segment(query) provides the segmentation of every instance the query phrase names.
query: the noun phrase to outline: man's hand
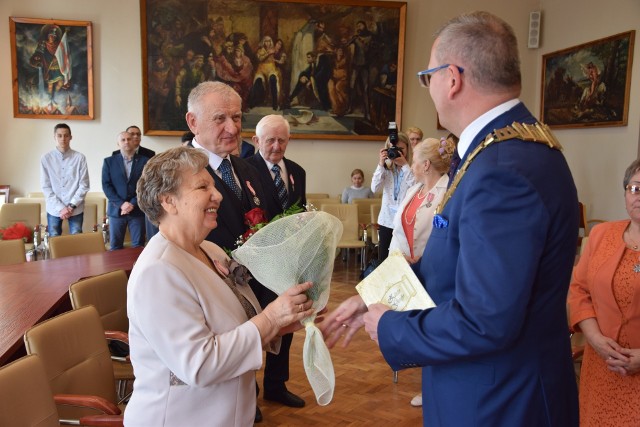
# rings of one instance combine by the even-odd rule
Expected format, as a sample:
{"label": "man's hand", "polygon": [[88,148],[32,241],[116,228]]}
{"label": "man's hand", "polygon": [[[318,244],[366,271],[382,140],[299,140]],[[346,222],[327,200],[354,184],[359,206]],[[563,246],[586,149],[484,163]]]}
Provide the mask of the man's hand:
{"label": "man's hand", "polygon": [[134,205],[129,202],[125,201],[121,206],[120,208],[121,210],[121,215],[126,215],[132,212],[134,208]]}
{"label": "man's hand", "polygon": [[372,340],[378,343],[378,333],[377,335],[378,324],[381,317],[386,311],[390,310],[390,308],[382,304],[378,303],[377,304],[373,304],[368,307],[368,312],[363,315],[364,321],[365,329],[369,334]]}
{"label": "man's hand", "polygon": [[322,332],[328,348],[332,348],[342,337],[343,339],[342,347],[346,347],[349,344],[352,338],[359,328],[361,328],[364,324],[362,316],[368,310],[362,299],[359,295],[354,295],[341,303],[335,310],[328,314],[317,326]]}

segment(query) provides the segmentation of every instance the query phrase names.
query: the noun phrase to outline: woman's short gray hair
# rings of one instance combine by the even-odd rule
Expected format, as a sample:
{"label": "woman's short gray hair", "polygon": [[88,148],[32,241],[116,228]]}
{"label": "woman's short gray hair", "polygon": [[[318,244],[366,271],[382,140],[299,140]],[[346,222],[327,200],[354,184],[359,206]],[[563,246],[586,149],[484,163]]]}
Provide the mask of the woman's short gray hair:
{"label": "woman's short gray hair", "polygon": [[626,190],[626,188],[634,174],[636,174],[639,170],[640,172],[640,159],[635,159],[626,170],[624,175],[623,182],[623,189]]}
{"label": "woman's short gray hair", "polygon": [[205,168],[209,163],[208,157],[202,150],[189,147],[181,146],[167,150],[152,157],[145,166],[136,187],[138,205],[153,224],[157,225],[165,213],[161,203],[161,196],[177,193],[182,183],[182,174],[186,171],[190,171],[195,174]]}

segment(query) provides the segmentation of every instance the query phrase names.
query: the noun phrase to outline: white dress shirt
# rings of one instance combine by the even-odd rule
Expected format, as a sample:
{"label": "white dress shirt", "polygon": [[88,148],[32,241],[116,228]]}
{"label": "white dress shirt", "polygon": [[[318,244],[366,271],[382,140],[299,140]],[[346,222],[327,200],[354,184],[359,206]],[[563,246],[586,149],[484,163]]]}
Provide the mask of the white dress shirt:
{"label": "white dress shirt", "polygon": [[49,215],[59,217],[62,209],[71,203],[76,206],[71,216],[78,215],[84,211],[84,199],[90,188],[90,183],[86,159],[84,155],[70,148],[64,154],[57,149],[52,150],[41,157],[40,168],[40,182],[46,201],[46,210]]}

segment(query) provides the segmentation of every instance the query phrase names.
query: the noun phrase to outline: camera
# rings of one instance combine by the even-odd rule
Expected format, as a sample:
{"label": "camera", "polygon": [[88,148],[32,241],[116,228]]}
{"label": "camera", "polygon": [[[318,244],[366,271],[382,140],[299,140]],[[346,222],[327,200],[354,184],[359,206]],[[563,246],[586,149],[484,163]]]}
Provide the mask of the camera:
{"label": "camera", "polygon": [[402,155],[401,150],[397,148],[398,137],[398,133],[397,126],[396,122],[389,122],[388,128],[389,136],[389,141],[391,145],[387,150],[387,155],[388,159],[394,160]]}

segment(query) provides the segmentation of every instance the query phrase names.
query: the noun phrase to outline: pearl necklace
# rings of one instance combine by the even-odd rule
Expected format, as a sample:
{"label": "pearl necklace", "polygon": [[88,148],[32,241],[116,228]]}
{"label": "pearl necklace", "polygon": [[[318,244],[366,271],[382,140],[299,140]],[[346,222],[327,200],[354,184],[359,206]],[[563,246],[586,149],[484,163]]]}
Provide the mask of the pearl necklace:
{"label": "pearl necklace", "polygon": [[419,208],[419,204],[416,208],[412,218],[409,219],[407,215],[408,208],[413,204],[415,199],[417,199],[420,201],[424,200],[426,196],[427,202],[425,206],[428,208],[432,206],[432,202],[435,197],[435,193],[429,192],[426,194],[422,194],[422,190],[424,189],[424,185],[420,187],[419,191],[415,193],[413,197],[405,207],[404,212],[404,218],[406,223],[410,225],[414,223],[416,218],[417,213]]}

